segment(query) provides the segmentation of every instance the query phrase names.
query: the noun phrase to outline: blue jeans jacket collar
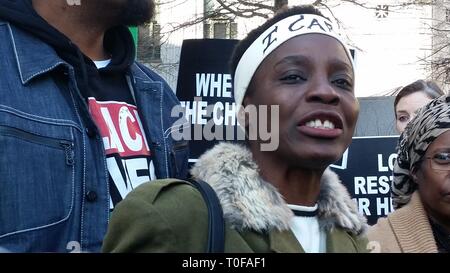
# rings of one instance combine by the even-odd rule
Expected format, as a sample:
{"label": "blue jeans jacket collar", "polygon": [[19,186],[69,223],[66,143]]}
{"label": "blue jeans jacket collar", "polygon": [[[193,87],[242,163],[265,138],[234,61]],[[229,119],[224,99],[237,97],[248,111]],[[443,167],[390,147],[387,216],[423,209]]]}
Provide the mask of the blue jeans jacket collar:
{"label": "blue jeans jacket collar", "polygon": [[[36,77],[37,77],[52,70],[61,65],[68,66],[68,64],[56,55],[54,50],[48,45],[33,36],[26,34],[22,30],[6,22],[11,36],[11,42],[13,43],[14,53],[22,84],[26,84]],[[35,53],[39,51],[39,55]]]}

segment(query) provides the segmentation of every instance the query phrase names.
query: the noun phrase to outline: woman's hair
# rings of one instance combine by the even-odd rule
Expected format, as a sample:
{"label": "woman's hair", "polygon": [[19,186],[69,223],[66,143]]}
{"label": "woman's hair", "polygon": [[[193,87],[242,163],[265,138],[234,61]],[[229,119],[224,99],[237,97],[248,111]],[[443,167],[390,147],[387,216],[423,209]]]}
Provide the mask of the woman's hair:
{"label": "woman's hair", "polygon": [[[422,92],[426,95],[431,99],[433,99],[441,96],[445,94],[444,93],[437,84],[433,81],[430,81],[418,80],[406,86],[401,88],[397,94],[395,99],[394,102],[394,110],[396,110],[397,105],[401,98],[417,92]],[[395,115],[397,115],[396,112]]]}
{"label": "woman's hair", "polygon": [[300,14],[312,14],[321,16],[326,18],[321,12],[311,5],[304,5],[300,6],[295,6],[291,8],[284,10],[277,14],[273,17],[268,20],[263,24],[257,28],[253,30],[242,40],[237,44],[234,50],[231,60],[231,70],[234,79],[235,72],[239,62],[242,56],[245,52],[256,39],[267,29],[277,22],[283,19],[293,15]]}

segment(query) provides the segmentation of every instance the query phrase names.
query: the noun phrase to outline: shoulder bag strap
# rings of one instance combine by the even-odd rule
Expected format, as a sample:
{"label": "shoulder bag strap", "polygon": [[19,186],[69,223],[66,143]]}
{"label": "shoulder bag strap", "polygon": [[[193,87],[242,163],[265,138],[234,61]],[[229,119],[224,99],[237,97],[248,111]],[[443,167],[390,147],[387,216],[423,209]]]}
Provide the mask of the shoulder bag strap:
{"label": "shoulder bag strap", "polygon": [[221,205],[216,193],[209,184],[201,180],[188,180],[201,194],[207,206],[209,219],[208,224],[208,234],[207,249],[207,253],[224,253],[225,231],[223,213]]}

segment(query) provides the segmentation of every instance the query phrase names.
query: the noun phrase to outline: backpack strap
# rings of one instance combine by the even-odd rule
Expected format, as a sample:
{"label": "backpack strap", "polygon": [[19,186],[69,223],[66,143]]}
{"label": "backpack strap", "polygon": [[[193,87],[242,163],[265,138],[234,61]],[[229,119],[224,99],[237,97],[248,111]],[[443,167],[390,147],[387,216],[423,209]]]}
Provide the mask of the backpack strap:
{"label": "backpack strap", "polygon": [[208,237],[206,253],[224,253],[225,233],[225,228],[222,208],[219,200],[215,192],[209,184],[201,180],[192,180],[192,179],[188,181],[200,192],[202,196],[205,201],[208,211]]}

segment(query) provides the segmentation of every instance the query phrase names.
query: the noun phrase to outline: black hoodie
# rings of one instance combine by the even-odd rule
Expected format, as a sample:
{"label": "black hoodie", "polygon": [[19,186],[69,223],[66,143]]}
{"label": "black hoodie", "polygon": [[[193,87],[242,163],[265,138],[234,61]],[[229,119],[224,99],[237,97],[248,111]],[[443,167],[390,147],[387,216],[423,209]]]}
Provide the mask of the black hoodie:
{"label": "black hoodie", "polygon": [[30,0],[0,0],[0,18],[7,21],[29,33],[35,36],[52,47],[60,57],[74,67],[78,87],[86,100],[89,97],[95,97],[99,100],[114,100],[125,101],[128,103],[133,103],[129,91],[123,91],[128,89],[124,75],[127,68],[133,63],[135,56],[135,49],[132,37],[127,27],[123,26],[114,27],[106,32],[104,42],[105,49],[111,54],[112,58],[111,63],[105,68],[97,70],[93,62],[80,51],[77,46],[70,41],[70,39],[46,22],[42,17],[37,14],[33,8]]}

